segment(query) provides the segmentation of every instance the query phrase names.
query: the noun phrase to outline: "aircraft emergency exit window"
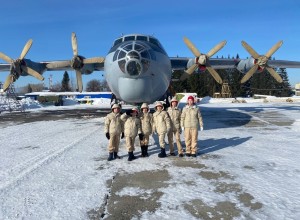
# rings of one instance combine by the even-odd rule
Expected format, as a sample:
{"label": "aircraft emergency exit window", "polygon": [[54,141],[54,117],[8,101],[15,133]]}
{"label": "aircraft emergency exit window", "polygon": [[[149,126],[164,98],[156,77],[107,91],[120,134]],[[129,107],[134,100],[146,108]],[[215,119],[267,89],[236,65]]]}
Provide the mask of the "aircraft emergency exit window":
{"label": "aircraft emergency exit window", "polygon": [[144,41],[148,41],[147,37],[145,36],[138,36],[137,35],[136,40]]}
{"label": "aircraft emergency exit window", "polygon": [[135,36],[126,36],[128,37],[124,37],[124,41],[130,41],[135,40]]}

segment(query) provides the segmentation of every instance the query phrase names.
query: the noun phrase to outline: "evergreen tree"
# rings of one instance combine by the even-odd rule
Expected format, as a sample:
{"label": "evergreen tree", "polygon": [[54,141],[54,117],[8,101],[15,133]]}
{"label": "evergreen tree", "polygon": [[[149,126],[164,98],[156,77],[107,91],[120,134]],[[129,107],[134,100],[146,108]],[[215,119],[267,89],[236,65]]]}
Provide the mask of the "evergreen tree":
{"label": "evergreen tree", "polygon": [[62,81],[61,90],[63,92],[67,91],[71,91],[70,84],[70,80],[69,75],[67,71],[65,71],[63,77]]}
{"label": "evergreen tree", "polygon": [[27,89],[27,93],[31,93],[33,90],[30,84],[28,84]]}
{"label": "evergreen tree", "polygon": [[282,77],[283,81],[282,83],[278,84],[278,88],[282,90],[279,90],[278,96],[283,97],[287,97],[291,96],[293,92],[292,91],[291,86],[289,82],[287,73],[285,68],[279,68],[277,71],[280,76]]}

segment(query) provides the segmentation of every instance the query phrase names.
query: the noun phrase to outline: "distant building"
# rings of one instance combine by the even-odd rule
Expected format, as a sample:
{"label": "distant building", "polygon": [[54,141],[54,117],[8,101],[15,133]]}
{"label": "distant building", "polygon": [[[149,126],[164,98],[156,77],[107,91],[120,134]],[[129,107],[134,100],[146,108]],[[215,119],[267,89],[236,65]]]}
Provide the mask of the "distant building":
{"label": "distant building", "polygon": [[37,92],[27,93],[26,92],[25,97],[28,97],[34,100],[37,100],[45,105],[46,103],[50,104],[54,103],[55,105],[59,102],[60,102],[66,98],[69,98],[74,99],[78,101],[78,103],[87,103],[92,104],[93,100],[93,99],[97,99],[102,98],[111,99],[113,93],[109,92],[81,92],[83,93],[75,92],[52,92],[45,91],[41,92]]}

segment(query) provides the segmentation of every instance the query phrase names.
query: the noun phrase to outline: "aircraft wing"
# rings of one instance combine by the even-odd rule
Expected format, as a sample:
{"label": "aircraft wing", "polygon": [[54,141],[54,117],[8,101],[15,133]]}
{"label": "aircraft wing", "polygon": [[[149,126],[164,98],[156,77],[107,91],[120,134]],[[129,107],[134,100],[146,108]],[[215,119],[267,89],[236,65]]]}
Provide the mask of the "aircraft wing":
{"label": "aircraft wing", "polygon": [[300,62],[298,61],[294,61],[278,60],[269,60],[268,62],[268,66],[272,67],[273,68],[300,68]]}
{"label": "aircraft wing", "polygon": [[2,64],[1,62],[0,67],[0,72],[10,71],[8,70],[10,70],[10,66],[12,65],[8,64]]}
{"label": "aircraft wing", "polygon": [[[209,64],[210,62],[210,66],[215,69],[229,69],[236,68],[236,67],[240,60],[234,59],[227,59],[215,58],[211,58]],[[186,58],[172,57],[170,58],[171,62],[171,65],[173,70],[185,70],[195,63],[195,59],[193,58]]]}
{"label": "aircraft wing", "polygon": [[[231,59],[215,58],[211,58],[209,61],[210,66],[215,69],[228,69],[237,68],[240,63],[249,62],[247,61],[252,62],[253,58],[243,59]],[[179,58],[181,57],[172,57],[170,58],[171,62],[171,65],[173,70],[185,70],[195,63],[194,58],[189,58],[185,57]],[[298,61],[277,60],[269,60],[268,62],[268,66],[272,68],[300,68],[300,62]]]}

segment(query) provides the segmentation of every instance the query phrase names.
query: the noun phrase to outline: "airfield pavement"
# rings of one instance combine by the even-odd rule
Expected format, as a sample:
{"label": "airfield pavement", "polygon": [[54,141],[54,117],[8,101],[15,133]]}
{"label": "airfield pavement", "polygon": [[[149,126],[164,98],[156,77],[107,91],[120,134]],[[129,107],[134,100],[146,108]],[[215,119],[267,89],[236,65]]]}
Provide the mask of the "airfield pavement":
{"label": "airfield pavement", "polygon": [[[241,163],[240,172],[232,172],[230,162],[224,158],[232,156],[233,152],[240,150],[235,146],[242,145],[250,140],[258,145],[262,135],[268,135],[274,132],[279,136],[282,129],[286,131],[295,123],[295,118],[289,116],[282,111],[299,111],[299,105],[282,106],[278,108],[273,106],[257,106],[244,104],[240,106],[211,108],[208,104],[201,107],[206,134],[198,133],[203,140],[199,141],[198,158],[186,158],[170,157],[163,159],[157,159],[159,148],[155,146],[149,148],[150,158],[139,158],[131,163],[132,167],[126,169],[127,159],[126,151],[122,149],[120,154],[123,159],[108,162],[106,153],[94,157],[97,172],[104,172],[108,170],[113,173],[111,178],[105,178],[107,189],[100,200],[99,205],[86,211],[83,215],[88,219],[170,219],[235,219],[255,219],[259,218],[266,219],[271,218],[281,212],[285,212],[284,208],[276,210],[274,215],[271,214],[272,206],[266,204],[265,197],[259,197],[257,191],[251,191],[251,187],[243,181],[239,181],[239,175],[257,175],[254,173],[261,171],[254,161],[248,160],[249,164]],[[105,116],[108,110],[86,109],[74,110],[28,112],[24,113],[12,113],[0,115],[0,129],[18,125],[44,121],[60,121],[66,119],[75,119],[77,123],[84,118],[89,120]],[[10,213],[5,202],[1,202],[2,219],[9,219]],[[293,208],[280,215],[287,219],[293,219]],[[230,133],[212,132],[217,129],[222,130],[230,129]],[[8,187],[3,195],[9,195],[10,188]],[[20,217],[31,219],[23,212]],[[234,160],[242,160],[240,153]],[[214,204],[207,202],[211,196]],[[130,194],[127,189],[136,189]],[[136,146],[136,156],[140,151]],[[22,179],[18,179],[18,184],[22,184]],[[263,158],[256,163],[263,163]],[[208,198],[198,197],[202,194]],[[246,137],[238,137],[242,133]],[[104,152],[107,144],[103,144]],[[257,157],[250,153],[249,157]],[[87,145],[93,142],[87,140]],[[227,148],[233,148],[226,153]],[[134,169],[132,166],[142,166]],[[249,129],[249,136],[245,135]],[[267,166],[276,166],[271,163]],[[83,125],[84,129],[90,127]],[[61,156],[55,156],[54,160]],[[6,170],[0,170],[3,174]],[[65,212],[72,212],[70,209]],[[158,141],[154,139],[154,144]],[[222,137],[222,133],[226,138]]]}

